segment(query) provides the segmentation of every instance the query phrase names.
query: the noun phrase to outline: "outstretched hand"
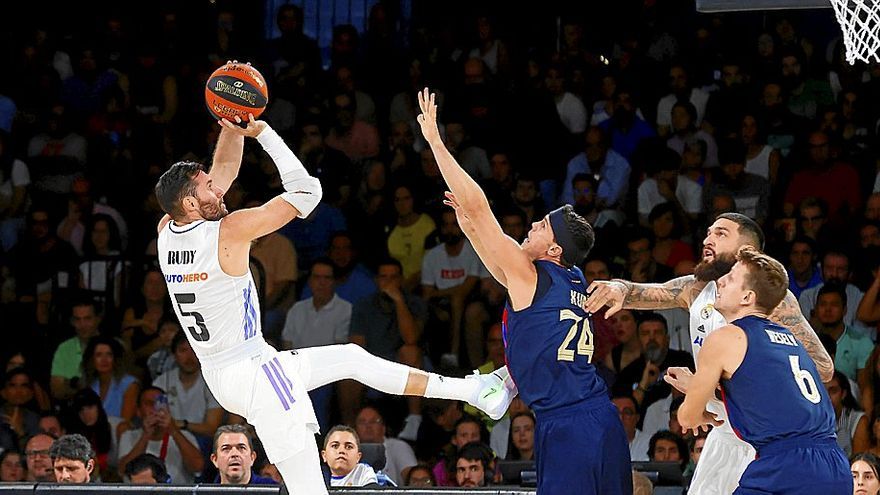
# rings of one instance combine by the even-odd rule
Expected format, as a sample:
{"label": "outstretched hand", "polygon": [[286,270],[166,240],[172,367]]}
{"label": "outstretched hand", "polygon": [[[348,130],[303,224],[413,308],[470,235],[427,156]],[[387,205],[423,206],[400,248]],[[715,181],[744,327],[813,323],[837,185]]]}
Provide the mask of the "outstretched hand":
{"label": "outstretched hand", "polygon": [[251,112],[246,127],[242,127],[235,124],[240,124],[244,121],[237,115],[234,117],[235,123],[225,118],[218,120],[218,124],[222,126],[225,129],[241,136],[256,138],[268,125],[265,121],[257,120]]}
{"label": "outstretched hand", "polygon": [[436,94],[430,93],[427,87],[420,91],[417,95],[419,106],[422,113],[416,117],[421,129],[423,135],[429,144],[435,139],[440,140],[440,135],[436,120],[437,116],[437,106],[435,102]]}
{"label": "outstretched hand", "polygon": [[444,204],[453,208],[454,209],[459,226],[464,232],[468,232],[472,225],[470,218],[466,215],[452,192],[446,191],[445,194]]}

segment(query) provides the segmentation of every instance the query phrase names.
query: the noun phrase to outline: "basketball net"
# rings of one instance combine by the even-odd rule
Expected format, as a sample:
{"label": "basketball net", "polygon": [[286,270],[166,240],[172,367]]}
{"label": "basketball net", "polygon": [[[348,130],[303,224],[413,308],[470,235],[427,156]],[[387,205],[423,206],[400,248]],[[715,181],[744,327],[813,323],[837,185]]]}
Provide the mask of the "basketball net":
{"label": "basketball net", "polygon": [[880,22],[880,0],[830,0],[843,33],[843,38],[846,50],[846,59],[848,63],[853,64],[858,60],[868,63],[880,62]]}

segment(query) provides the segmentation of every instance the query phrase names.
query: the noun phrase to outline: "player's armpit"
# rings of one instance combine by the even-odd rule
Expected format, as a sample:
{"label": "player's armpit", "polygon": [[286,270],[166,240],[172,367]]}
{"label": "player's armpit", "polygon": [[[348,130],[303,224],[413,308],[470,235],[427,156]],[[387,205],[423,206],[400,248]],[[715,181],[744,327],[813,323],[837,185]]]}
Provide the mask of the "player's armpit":
{"label": "player's armpit", "polygon": [[818,372],[823,383],[830,381],[833,377],[834,369],[833,361],[810,324],[802,314],[798,301],[791,292],[787,291],[786,296],[769,316],[770,320],[790,330],[798,340],[815,363]]}
{"label": "player's armpit", "polygon": [[690,275],[673,279],[665,283],[659,284],[652,284],[636,283],[620,280],[629,290],[624,300],[623,307],[629,309],[663,309],[678,308],[687,309],[699,293],[696,289],[697,285],[696,279]]}

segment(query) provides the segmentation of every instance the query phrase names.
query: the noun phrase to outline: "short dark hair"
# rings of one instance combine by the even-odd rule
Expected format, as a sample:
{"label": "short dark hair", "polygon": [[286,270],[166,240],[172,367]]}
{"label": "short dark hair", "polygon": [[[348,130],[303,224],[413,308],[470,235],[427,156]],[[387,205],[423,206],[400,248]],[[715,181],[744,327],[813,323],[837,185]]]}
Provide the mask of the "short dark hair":
{"label": "short dark hair", "polygon": [[16,376],[21,375],[27,376],[32,386],[34,381],[33,377],[29,371],[24,367],[17,367],[8,371],[4,374],[3,383],[4,387],[9,384],[12,379]]}
{"label": "short dark hair", "polygon": [[147,392],[153,391],[157,391],[161,394],[166,394],[165,390],[159,387],[154,385],[150,385],[142,388],[138,396],[138,400],[137,403],[139,407],[144,396]]}
{"label": "short dark hair", "polygon": [[655,449],[657,442],[661,440],[666,440],[675,443],[679,451],[682,466],[687,464],[689,450],[687,444],[683,438],[668,430],[662,430],[657,432],[650,438],[648,454],[649,458],[653,458],[653,453]]}
{"label": "short dark hair", "polygon": [[171,349],[172,353],[176,353],[178,346],[182,344],[187,342],[187,338],[184,332],[179,331],[173,337],[170,349]]}
{"label": "short dark hair", "polygon": [[718,215],[715,220],[724,219],[734,222],[738,225],[738,234],[749,237],[753,245],[760,250],[764,250],[765,237],[760,225],[754,220],[743,214],[735,212],[726,212]]}
{"label": "short dark hair", "polygon": [[393,266],[397,267],[401,274],[403,273],[403,268],[401,262],[395,258],[391,257],[385,257],[378,262],[376,266],[378,272],[378,268],[384,266]]}
{"label": "short dark hair", "polygon": [[196,186],[193,180],[203,168],[201,164],[189,161],[182,161],[174,164],[160,177],[155,187],[155,193],[160,206],[164,212],[174,218],[182,216],[184,212],[180,201],[186,196],[194,194]]}
{"label": "short dark hair", "polygon": [[484,471],[488,472],[489,464],[494,458],[494,454],[490,448],[482,442],[477,441],[475,442],[471,442],[461,447],[456,456],[456,460],[463,459],[474,461],[480,461],[483,465]]}
{"label": "short dark hair", "polygon": [[664,316],[658,313],[651,311],[645,311],[639,312],[636,316],[637,326],[641,326],[644,322],[657,322],[662,324],[667,334],[668,332],[668,322]]}
{"label": "short dark hair", "polygon": [[317,258],[311,263],[310,268],[310,274],[316,265],[323,265],[328,266],[335,271],[335,266],[332,261],[329,257],[322,257]]}
{"label": "short dark hair", "polygon": [[164,463],[159,457],[152,454],[144,453],[134,458],[126,465],[124,474],[129,477],[146,470],[150,470],[153,478],[159,483],[165,483],[171,481]]}
{"label": "short dark hair", "polygon": [[846,307],[847,303],[846,285],[844,283],[834,280],[826,281],[819,290],[817,295],[817,299],[826,294],[837,294],[840,296],[843,306]]}
{"label": "short dark hair", "polygon": [[355,429],[349,426],[345,425],[336,425],[329,430],[326,435],[324,439],[323,445],[323,449],[326,449],[329,442],[330,437],[337,432],[346,432],[352,434],[355,440],[356,445],[360,450],[360,439]]}
{"label": "short dark hair", "polygon": [[217,451],[217,443],[221,435],[229,433],[232,434],[241,434],[245,436],[247,440],[249,448],[253,451],[253,439],[250,430],[247,426],[240,424],[228,424],[226,425],[222,425],[218,427],[213,436],[212,446],[212,450],[215,454]]}
{"label": "short dark hair", "polygon": [[85,465],[91,460],[95,458],[95,453],[89,441],[82,434],[66,434],[55,440],[50,448],[50,456],[53,462],[60,458],[80,461]]}
{"label": "short dark hair", "polygon": [[577,251],[572,258],[571,252],[567,257],[565,252],[559,261],[567,268],[582,264],[583,260],[588,256],[593,247],[595,240],[595,234],[591,225],[587,222],[585,218],[575,212],[571,205],[566,205],[563,209],[563,219],[571,237],[577,247]]}

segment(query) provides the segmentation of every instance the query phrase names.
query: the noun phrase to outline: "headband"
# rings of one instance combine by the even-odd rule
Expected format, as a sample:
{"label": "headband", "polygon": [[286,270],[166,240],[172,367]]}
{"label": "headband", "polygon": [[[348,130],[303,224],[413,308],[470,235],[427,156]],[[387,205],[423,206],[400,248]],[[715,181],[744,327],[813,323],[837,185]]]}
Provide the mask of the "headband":
{"label": "headband", "polygon": [[565,214],[567,210],[571,208],[568,204],[552,211],[548,215],[549,219],[554,235],[556,243],[563,248],[562,257],[566,264],[574,266],[580,263],[586,256],[588,252],[580,248],[575,241],[565,221]]}

